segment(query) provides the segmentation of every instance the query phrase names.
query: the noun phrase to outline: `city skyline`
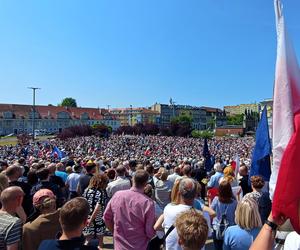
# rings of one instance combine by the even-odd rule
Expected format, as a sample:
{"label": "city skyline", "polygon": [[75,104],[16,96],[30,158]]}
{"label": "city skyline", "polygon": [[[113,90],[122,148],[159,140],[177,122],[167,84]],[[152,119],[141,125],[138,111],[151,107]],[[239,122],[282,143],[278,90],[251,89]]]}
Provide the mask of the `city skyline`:
{"label": "city skyline", "polygon": [[[119,108],[132,106],[137,107],[150,106],[156,102],[168,104],[170,97],[178,104],[197,106],[208,106],[222,108],[226,105],[237,105],[243,103],[255,103],[272,97],[276,54],[276,37],[273,1],[254,0],[249,4],[236,0],[209,0],[184,2],[179,0],[157,1],[132,1],[92,1],[88,2],[78,1],[45,1],[41,2],[31,1],[24,3],[20,1],[0,2],[0,27],[2,31],[0,68],[2,90],[0,94],[0,103],[32,104],[32,93],[27,87],[32,86],[42,88],[36,92],[36,105],[59,104],[64,97],[76,98],[78,106],[85,107]],[[300,51],[300,27],[297,10],[300,6],[299,1],[283,1],[287,26],[296,51]]]}

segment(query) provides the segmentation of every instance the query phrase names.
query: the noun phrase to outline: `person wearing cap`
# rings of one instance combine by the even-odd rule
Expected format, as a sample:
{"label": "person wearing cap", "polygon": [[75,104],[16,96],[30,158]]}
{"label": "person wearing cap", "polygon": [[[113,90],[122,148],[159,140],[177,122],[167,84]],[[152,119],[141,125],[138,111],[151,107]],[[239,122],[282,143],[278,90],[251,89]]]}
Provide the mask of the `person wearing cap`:
{"label": "person wearing cap", "polygon": [[55,238],[56,235],[61,229],[59,222],[59,210],[56,210],[56,198],[52,191],[48,189],[41,189],[35,193],[33,197],[33,206],[38,210],[40,214],[34,221],[26,223],[23,227],[23,238],[22,242],[23,250],[37,250],[40,244],[43,240]]}

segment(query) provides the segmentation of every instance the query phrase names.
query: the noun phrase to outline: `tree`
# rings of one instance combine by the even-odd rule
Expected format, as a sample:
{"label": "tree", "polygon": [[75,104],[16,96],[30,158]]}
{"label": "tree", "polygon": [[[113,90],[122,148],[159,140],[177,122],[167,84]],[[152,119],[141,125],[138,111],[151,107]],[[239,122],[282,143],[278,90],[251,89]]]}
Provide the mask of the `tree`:
{"label": "tree", "polygon": [[244,118],[244,114],[236,114],[238,115],[231,116],[227,116],[227,125],[242,125],[243,123]]}
{"label": "tree", "polygon": [[183,124],[187,125],[191,125],[191,124],[193,120],[193,119],[190,115],[184,113],[180,114],[180,115],[173,118],[172,117],[171,123]]}
{"label": "tree", "polygon": [[208,130],[193,130],[191,134],[193,138],[212,139],[214,135],[213,132],[212,132]]}
{"label": "tree", "polygon": [[69,107],[77,107],[77,104],[75,99],[70,97],[66,97],[68,98],[64,98],[61,103],[60,106]]}

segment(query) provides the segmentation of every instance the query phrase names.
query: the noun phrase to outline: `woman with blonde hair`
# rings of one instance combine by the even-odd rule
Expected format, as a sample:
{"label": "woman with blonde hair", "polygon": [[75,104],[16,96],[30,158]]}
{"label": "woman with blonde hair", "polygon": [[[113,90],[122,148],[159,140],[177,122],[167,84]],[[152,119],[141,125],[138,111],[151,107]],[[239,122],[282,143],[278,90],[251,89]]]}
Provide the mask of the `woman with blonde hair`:
{"label": "woman with blonde hair", "polygon": [[103,238],[105,231],[105,224],[102,218],[108,198],[106,191],[106,187],[109,181],[108,177],[104,174],[95,174],[91,179],[88,186],[83,195],[83,197],[87,199],[90,207],[90,213],[88,217],[88,225],[84,228],[83,233],[88,241],[96,237],[99,241],[99,249],[103,249]]}
{"label": "woman with blonde hair", "polygon": [[235,212],[235,219],[236,225],[228,227],[225,233],[223,245],[223,250],[236,250],[249,249],[251,245],[257,236],[262,226],[262,224],[257,204],[255,200],[251,198],[246,198],[239,203]]}

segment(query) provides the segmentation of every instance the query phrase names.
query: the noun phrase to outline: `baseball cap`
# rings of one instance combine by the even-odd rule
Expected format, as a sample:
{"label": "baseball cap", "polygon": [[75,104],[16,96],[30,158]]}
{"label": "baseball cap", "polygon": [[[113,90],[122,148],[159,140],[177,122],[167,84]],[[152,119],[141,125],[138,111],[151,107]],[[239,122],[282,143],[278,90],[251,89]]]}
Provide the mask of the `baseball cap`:
{"label": "baseball cap", "polygon": [[41,189],[35,193],[33,197],[33,205],[36,206],[42,204],[45,198],[55,198],[55,196],[51,190],[47,189]]}

